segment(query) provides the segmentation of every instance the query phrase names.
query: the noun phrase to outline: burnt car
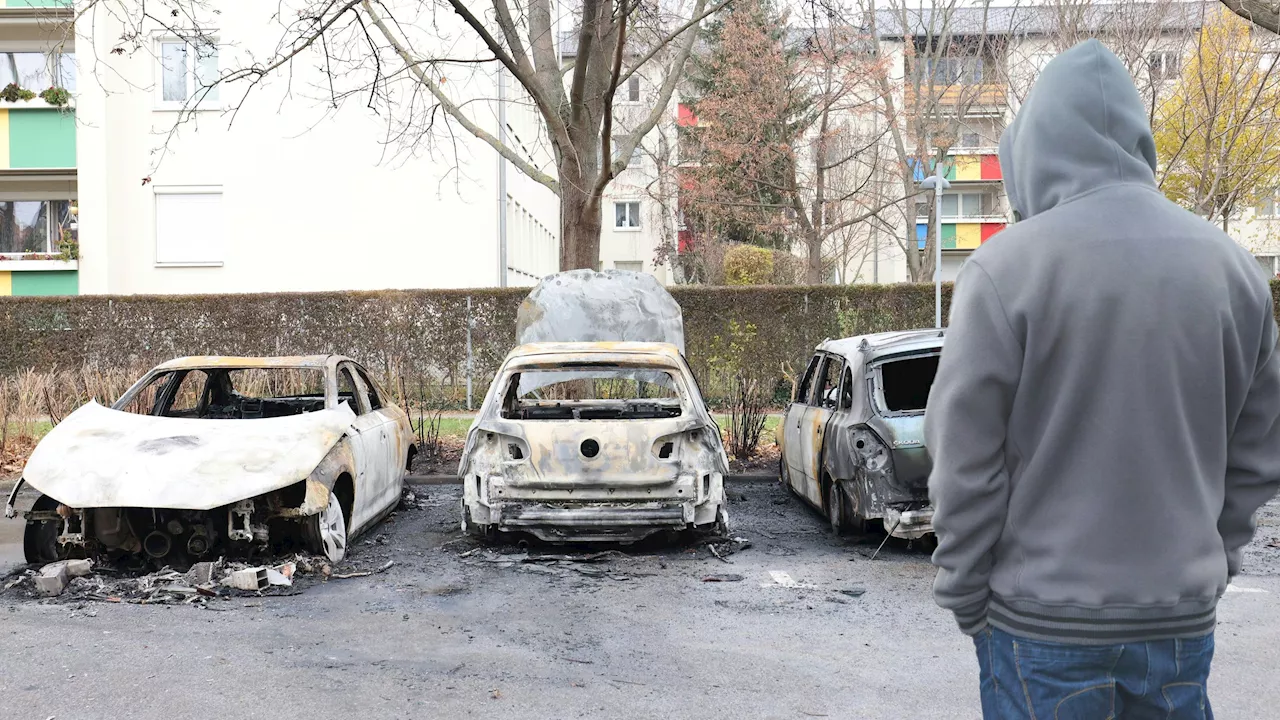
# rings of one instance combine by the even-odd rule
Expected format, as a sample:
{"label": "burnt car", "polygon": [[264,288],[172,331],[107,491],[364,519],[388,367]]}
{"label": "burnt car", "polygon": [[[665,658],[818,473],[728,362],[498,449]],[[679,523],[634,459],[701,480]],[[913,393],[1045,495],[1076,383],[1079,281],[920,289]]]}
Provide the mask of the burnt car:
{"label": "burnt car", "polygon": [[788,489],[828,517],[834,532],[863,534],[878,522],[891,536],[909,539],[932,538],[932,512],[926,487],[932,464],[924,442],[924,413],[943,345],[944,331],[937,329],[876,334],[822,342],[817,348],[780,426],[780,480]]}
{"label": "burnt car", "polygon": [[109,408],[90,401],[52,429],[35,449],[5,509],[8,518],[20,513],[15,504],[25,485],[40,493],[21,513],[26,518],[25,549],[28,562],[41,563],[72,557],[93,557],[179,566],[225,554],[239,554],[288,542],[335,561],[343,559],[349,541],[395,509],[415,450],[409,419],[356,362],[339,355],[270,358],[188,357],[167,362],[150,371]]}
{"label": "burnt car", "polygon": [[461,527],[470,535],[487,536],[511,532],[527,533],[545,541],[634,542],[659,532],[693,530],[723,531],[727,521],[723,483],[729,468],[719,429],[709,413],[683,354],[683,329],[680,307],[650,275],[579,270],[546,277],[521,306],[517,331],[521,343],[503,361],[468,434],[459,469],[464,486]]}

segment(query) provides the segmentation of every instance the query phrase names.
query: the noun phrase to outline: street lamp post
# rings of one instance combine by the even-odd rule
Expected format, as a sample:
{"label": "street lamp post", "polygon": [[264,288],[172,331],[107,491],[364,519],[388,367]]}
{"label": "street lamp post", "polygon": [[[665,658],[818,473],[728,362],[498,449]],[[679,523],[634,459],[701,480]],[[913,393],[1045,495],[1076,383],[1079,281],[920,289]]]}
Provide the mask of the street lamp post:
{"label": "street lamp post", "polygon": [[941,232],[941,205],[944,190],[949,188],[950,184],[943,175],[942,163],[935,163],[935,174],[922,181],[920,187],[925,190],[934,189],[935,208],[934,213],[935,266],[934,276],[935,286],[935,328],[942,329],[941,298],[941,249],[942,245]]}

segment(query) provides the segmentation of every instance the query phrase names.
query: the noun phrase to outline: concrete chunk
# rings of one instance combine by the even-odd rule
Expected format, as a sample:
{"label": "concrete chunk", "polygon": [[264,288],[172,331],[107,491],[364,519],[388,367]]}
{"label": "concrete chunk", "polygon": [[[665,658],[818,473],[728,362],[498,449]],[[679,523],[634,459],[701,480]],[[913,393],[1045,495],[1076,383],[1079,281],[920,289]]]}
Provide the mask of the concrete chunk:
{"label": "concrete chunk", "polygon": [[93,564],[91,560],[84,559],[61,561],[66,567],[70,577],[83,577],[89,575],[92,571]]}
{"label": "concrete chunk", "polygon": [[214,562],[200,562],[193,565],[187,574],[188,580],[195,586],[202,586],[211,584],[213,582]]}
{"label": "concrete chunk", "polygon": [[53,597],[61,594],[69,582],[69,573],[66,565],[62,563],[54,563],[44,567],[35,578],[35,589],[40,596]]}
{"label": "concrete chunk", "polygon": [[225,585],[238,589],[251,591],[264,589],[270,585],[267,567],[257,567],[235,571],[223,581]]}

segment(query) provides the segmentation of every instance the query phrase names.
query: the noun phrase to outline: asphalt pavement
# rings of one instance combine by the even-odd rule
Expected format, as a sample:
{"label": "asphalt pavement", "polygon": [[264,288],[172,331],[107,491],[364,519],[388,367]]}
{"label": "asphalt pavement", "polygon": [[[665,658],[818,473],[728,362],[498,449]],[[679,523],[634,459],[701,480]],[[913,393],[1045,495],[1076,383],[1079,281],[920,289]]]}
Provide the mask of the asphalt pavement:
{"label": "asphalt pavement", "polygon": [[[483,547],[461,537],[457,527],[458,486],[420,487],[421,507],[403,510],[355,544],[345,571],[394,566],[381,574],[315,583],[292,596],[212,600],[202,607],[113,604],[64,598],[38,601],[9,592],[0,595],[0,718],[265,718],[382,717],[585,718],[978,718],[975,662],[970,643],[930,598],[932,569],[924,552],[895,540],[873,561],[874,545],[832,538],[825,522],[771,482],[730,485],[732,533],[750,542],[720,546],[723,560],[699,545],[652,546],[600,557],[546,558],[558,548]],[[1209,691],[1221,718],[1272,718],[1280,702],[1280,546],[1280,507],[1266,510],[1242,578],[1221,603],[1217,662]],[[12,541],[14,521],[0,521],[0,537]]]}

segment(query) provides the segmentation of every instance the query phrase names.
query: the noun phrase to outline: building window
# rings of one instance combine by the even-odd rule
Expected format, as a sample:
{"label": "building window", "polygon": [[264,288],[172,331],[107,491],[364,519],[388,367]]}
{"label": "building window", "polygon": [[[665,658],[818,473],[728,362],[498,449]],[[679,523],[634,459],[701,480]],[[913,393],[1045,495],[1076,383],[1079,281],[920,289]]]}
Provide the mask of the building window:
{"label": "building window", "polygon": [[1273,278],[1280,277],[1280,257],[1273,255],[1256,255],[1255,258],[1264,276],[1268,278]]}
{"label": "building window", "polygon": [[1255,208],[1255,215],[1260,218],[1267,218],[1272,219],[1277,217],[1277,210],[1280,205],[1278,202],[1278,197],[1280,193],[1273,193],[1266,197],[1262,198]]}
{"label": "building window", "polygon": [[614,261],[614,268],[620,271],[635,272],[639,273],[644,271],[644,261]]}
{"label": "building window", "polygon": [[1181,67],[1181,55],[1175,51],[1158,51],[1148,54],[1149,71],[1151,80],[1157,82],[1175,79],[1179,76]]}
{"label": "building window", "polygon": [[623,93],[623,102],[632,103],[639,103],[641,99],[640,94],[640,79],[638,75],[632,75],[627,81]]}
{"label": "building window", "polygon": [[70,91],[75,91],[74,55],[70,53],[20,52],[0,52],[0,87],[15,84],[24,89],[38,93],[52,86],[58,86]]}
{"label": "building window", "polygon": [[215,83],[219,78],[217,46],[207,43],[190,43],[179,40],[160,41],[159,53],[160,63],[159,101],[163,105],[173,107],[181,106],[191,100],[217,102],[219,89]]}
{"label": "building window", "polygon": [[988,217],[993,214],[994,199],[989,193],[952,193],[944,194],[942,198],[941,212],[942,218],[973,218]]}
{"label": "building window", "polygon": [[0,254],[51,254],[61,252],[62,232],[68,228],[71,221],[69,200],[35,201],[0,201]]}
{"label": "building window", "polygon": [[982,84],[984,76],[984,64],[981,58],[977,57],[942,57],[927,60],[925,80],[932,77],[933,82],[944,85],[959,84]]}
{"label": "building window", "polygon": [[960,146],[966,148],[976,148],[981,147],[981,137],[979,133],[973,132],[966,132],[961,135],[961,141]]}
{"label": "building window", "polygon": [[156,225],[156,265],[217,266],[223,264],[224,252],[222,194],[219,188],[160,188],[155,189]]}
{"label": "building window", "polygon": [[614,202],[615,214],[615,229],[638,229],[640,226],[640,202],[636,201]]}

